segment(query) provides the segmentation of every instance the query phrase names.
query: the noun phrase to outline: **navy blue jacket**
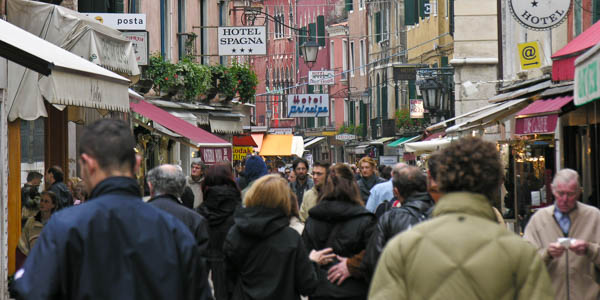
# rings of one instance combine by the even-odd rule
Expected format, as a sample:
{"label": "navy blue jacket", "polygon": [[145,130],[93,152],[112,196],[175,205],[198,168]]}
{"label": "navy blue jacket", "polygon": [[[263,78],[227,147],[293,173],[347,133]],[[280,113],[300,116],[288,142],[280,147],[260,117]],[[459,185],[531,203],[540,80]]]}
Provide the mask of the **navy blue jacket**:
{"label": "navy blue jacket", "polygon": [[15,288],[19,299],[211,299],[206,269],[193,236],[184,224],[169,214],[143,202],[139,195],[139,187],[135,179],[124,177],[110,177],[97,185],[91,193],[91,199],[84,204],[64,209],[54,214],[45,227],[21,270],[15,274]]}

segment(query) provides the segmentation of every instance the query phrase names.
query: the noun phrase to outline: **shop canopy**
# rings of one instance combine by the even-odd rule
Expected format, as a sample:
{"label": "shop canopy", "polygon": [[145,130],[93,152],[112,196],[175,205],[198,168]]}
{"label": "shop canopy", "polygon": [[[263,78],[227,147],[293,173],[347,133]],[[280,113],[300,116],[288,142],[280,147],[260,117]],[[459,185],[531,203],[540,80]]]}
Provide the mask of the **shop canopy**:
{"label": "shop canopy", "polygon": [[554,133],[555,131],[559,115],[562,111],[563,108],[573,101],[573,96],[563,96],[554,98],[538,100],[530,104],[516,114],[515,133],[519,135],[542,134],[547,134]]}
{"label": "shop canopy", "polygon": [[232,145],[225,140],[172,115],[168,112],[141,99],[135,99],[137,100],[130,103],[131,110],[151,120],[160,124],[170,130],[189,139],[199,147],[229,147]]}
{"label": "shop canopy", "polygon": [[600,42],[600,22],[597,22],[571,41],[565,46],[552,55],[552,78],[554,81],[569,80],[573,80],[575,77],[575,61],[580,55]]}
{"label": "shop canopy", "polygon": [[324,137],[315,137],[304,144],[304,148],[307,148],[316,144],[324,140],[326,138]]}
{"label": "shop canopy", "polygon": [[[32,120],[48,115],[44,105],[44,99],[59,108],[69,105],[127,112],[129,108],[128,92],[129,80],[38,37],[7,22],[0,20],[0,55],[10,60],[9,64],[8,89],[8,118],[10,122],[17,119]],[[32,86],[17,88],[19,84],[25,78],[32,78]]]}
{"label": "shop canopy", "polygon": [[600,86],[598,83],[600,71],[600,43],[599,43],[584,54],[577,58],[575,62],[576,68],[574,93],[575,92],[574,102],[576,106],[584,105],[600,98]]}
{"label": "shop canopy", "polygon": [[408,142],[411,142],[421,137],[420,134],[419,136],[411,137],[403,137],[387,145],[390,147],[398,147]]}
{"label": "shop canopy", "polygon": [[261,152],[259,151],[263,148],[262,147],[264,136],[264,134],[262,133],[252,133],[251,136],[252,138],[255,142],[257,146],[256,146],[254,150],[257,152]]}
{"label": "shop canopy", "polygon": [[232,144],[235,146],[243,146],[256,147],[258,146],[254,139],[249,135],[246,135],[242,136],[233,136],[233,140]]}
{"label": "shop canopy", "polygon": [[446,129],[446,133],[459,133],[480,128],[484,128],[498,121],[500,121],[526,107],[530,103],[529,98],[520,99],[512,100],[500,103],[469,118],[463,122],[455,125]]}
{"label": "shop canopy", "polygon": [[447,138],[442,138],[425,141],[414,142],[405,144],[405,152],[413,152],[418,155],[425,153],[430,153],[444,148],[450,145],[454,138],[446,137]]}
{"label": "shop canopy", "polygon": [[295,155],[301,158],[304,150],[304,143],[302,137],[298,136],[288,135],[281,135],[271,134],[265,136],[262,143],[262,147],[259,153],[260,156],[290,156]]}
{"label": "shop canopy", "polygon": [[370,144],[371,145],[382,145],[389,141],[393,140],[395,138],[393,137],[384,137],[376,140],[371,141]]}

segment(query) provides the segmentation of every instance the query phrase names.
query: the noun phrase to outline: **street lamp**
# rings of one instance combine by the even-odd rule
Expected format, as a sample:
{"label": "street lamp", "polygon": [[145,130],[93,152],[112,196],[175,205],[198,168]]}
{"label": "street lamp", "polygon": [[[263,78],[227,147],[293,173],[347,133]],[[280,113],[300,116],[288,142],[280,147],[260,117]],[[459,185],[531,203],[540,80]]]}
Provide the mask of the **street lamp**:
{"label": "street lamp", "polygon": [[315,62],[317,58],[318,50],[319,46],[317,42],[311,39],[310,39],[300,46],[300,49],[302,53],[305,62],[307,63],[311,63],[311,64]]}
{"label": "street lamp", "polygon": [[444,86],[432,78],[423,80],[419,86],[422,93],[424,100],[424,104],[425,108],[429,111],[432,116],[445,116],[446,112],[448,109],[448,104],[444,96]]}

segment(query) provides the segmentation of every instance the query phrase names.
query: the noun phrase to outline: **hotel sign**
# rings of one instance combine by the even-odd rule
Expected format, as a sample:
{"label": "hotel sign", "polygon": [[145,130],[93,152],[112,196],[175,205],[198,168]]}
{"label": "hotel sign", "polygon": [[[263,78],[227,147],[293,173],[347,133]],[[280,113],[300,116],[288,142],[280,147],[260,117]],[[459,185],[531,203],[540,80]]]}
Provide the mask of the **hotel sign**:
{"label": "hotel sign", "polygon": [[335,83],[334,76],[334,71],[309,71],[309,85],[334,85]]}
{"label": "hotel sign", "polygon": [[251,55],[266,55],[266,31],[265,26],[251,26],[247,27],[218,27],[218,50],[220,56],[235,56],[242,55],[246,56]]}
{"label": "hotel sign", "polygon": [[329,117],[329,94],[292,94],[288,96],[288,111],[287,118],[306,117]]}
{"label": "hotel sign", "polygon": [[522,25],[527,28],[534,30],[549,30],[561,24],[566,18],[571,5],[571,0],[533,0],[529,1],[519,0],[510,0],[509,4],[513,17]]}

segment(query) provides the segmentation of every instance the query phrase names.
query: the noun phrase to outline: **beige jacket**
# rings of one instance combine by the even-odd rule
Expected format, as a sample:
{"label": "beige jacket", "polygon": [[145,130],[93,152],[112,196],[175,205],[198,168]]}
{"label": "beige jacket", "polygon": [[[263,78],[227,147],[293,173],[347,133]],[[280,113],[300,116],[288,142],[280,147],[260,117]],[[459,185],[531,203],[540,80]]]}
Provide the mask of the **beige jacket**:
{"label": "beige jacket", "polygon": [[308,191],[306,193],[305,191],[299,213],[301,222],[305,222],[308,218],[310,209],[317,205],[318,196],[318,192],[316,188],[316,186],[315,186]]}
{"label": "beige jacket", "polygon": [[[587,241],[589,245],[586,256],[578,256],[573,251],[568,251],[558,258],[552,258],[547,251],[549,244],[564,236],[554,216],[554,205],[541,209],[532,216],[525,230],[524,238],[536,246],[546,265],[551,277],[556,293],[556,299],[600,299],[600,286],[598,282],[600,275],[599,267],[600,263],[600,209],[578,202],[576,208],[569,215],[571,222],[568,237]],[[568,258],[569,294],[569,298],[567,298],[567,260]]]}
{"label": "beige jacket", "polygon": [[28,218],[23,228],[20,238],[18,246],[22,253],[27,256],[37,240],[44,226],[40,221],[36,220],[35,216]]}
{"label": "beige jacket", "polygon": [[203,202],[203,194],[201,186],[203,179],[201,179],[198,181],[194,181],[191,176],[187,176],[187,182],[188,186],[192,189],[194,196],[194,202],[193,207],[196,208]]}

